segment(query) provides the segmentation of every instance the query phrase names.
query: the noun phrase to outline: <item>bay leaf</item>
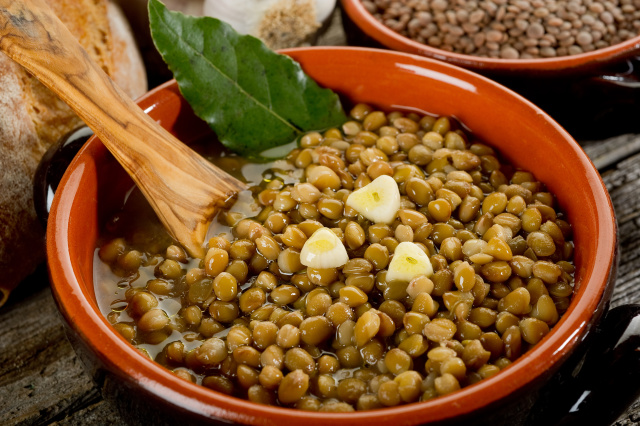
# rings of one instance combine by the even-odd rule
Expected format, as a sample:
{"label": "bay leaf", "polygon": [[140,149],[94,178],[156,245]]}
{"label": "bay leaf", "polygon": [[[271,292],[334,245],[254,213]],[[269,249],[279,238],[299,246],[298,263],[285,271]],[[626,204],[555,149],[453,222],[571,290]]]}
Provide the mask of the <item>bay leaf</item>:
{"label": "bay leaf", "polygon": [[224,146],[248,158],[258,158],[261,152],[290,143],[306,131],[321,130],[344,123],[347,119],[337,94],[328,89],[322,88],[302,70],[299,64],[287,56],[272,51],[258,39],[249,35],[240,35],[228,24],[212,17],[195,17],[168,10],[159,0],[150,0],[148,4],[151,32],[156,47],[173,73],[182,94],[198,116],[207,122]]}

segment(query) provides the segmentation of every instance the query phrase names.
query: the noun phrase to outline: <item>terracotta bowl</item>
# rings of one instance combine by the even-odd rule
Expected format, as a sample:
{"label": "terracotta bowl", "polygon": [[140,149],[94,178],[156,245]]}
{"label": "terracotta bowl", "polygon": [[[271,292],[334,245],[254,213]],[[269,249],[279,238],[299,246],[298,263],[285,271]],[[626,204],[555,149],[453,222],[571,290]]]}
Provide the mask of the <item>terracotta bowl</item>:
{"label": "terracotta bowl", "polygon": [[640,35],[615,45],[576,55],[550,58],[514,59],[486,58],[442,50],[413,40],[395,32],[377,20],[364,7],[361,0],[341,0],[344,26],[349,44],[362,46],[381,47],[415,54],[439,60],[481,73],[516,91],[540,106],[576,137],[583,139],[595,139],[631,131],[640,131],[640,126],[635,118],[640,111],[639,75]]}
{"label": "terracotta bowl", "polygon": [[[131,183],[116,162],[97,138],[90,139],[73,161],[60,183],[52,206],[47,233],[47,249],[53,292],[73,337],[95,360],[96,377],[113,376],[133,397],[120,397],[118,404],[128,406],[137,395],[143,402],[139,406],[165,409],[176,417],[191,416],[202,422],[219,420],[251,424],[303,424],[364,425],[388,423],[409,425],[464,418],[503,407],[525,411],[531,408],[536,393],[585,340],[606,309],[610,288],[609,283],[615,274],[616,226],[611,203],[603,183],[588,158],[567,132],[533,104],[488,79],[442,62],[396,52],[357,48],[305,48],[285,51],[300,63],[304,70],[322,85],[333,89],[348,102],[364,102],[386,109],[402,108],[456,117],[480,139],[496,148],[512,163],[531,171],[555,193],[573,228],[575,245],[575,295],[567,312],[540,343],[499,374],[449,395],[425,402],[365,412],[347,413],[317,413],[260,405],[213,391],[181,379],[140,353],[117,333],[99,311],[94,294],[93,259],[98,235],[107,217],[120,206]],[[183,141],[189,142],[208,134],[208,128],[193,115],[172,81],[140,98],[139,105]]]}

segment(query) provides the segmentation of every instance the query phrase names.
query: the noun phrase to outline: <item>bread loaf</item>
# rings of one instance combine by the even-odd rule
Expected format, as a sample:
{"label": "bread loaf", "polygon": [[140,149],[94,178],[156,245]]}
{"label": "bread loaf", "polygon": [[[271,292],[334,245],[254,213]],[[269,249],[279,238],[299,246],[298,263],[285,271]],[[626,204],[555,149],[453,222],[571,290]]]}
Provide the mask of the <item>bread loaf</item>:
{"label": "bread loaf", "polygon": [[[32,76],[4,54],[0,53],[0,306],[5,302],[10,291],[44,260],[44,232],[36,217],[33,200],[32,180],[39,161],[48,148],[61,137],[83,124],[67,105]],[[147,90],[146,73],[127,22],[118,7],[107,0],[48,0],[49,5],[89,54],[114,80],[124,91],[135,99]]]}

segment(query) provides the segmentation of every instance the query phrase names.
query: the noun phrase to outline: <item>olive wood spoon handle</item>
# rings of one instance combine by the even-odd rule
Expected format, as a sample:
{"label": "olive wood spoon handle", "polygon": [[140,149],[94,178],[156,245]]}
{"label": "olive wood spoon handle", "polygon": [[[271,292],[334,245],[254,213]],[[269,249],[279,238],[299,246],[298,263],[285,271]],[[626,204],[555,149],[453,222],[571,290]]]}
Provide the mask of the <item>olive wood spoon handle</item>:
{"label": "olive wood spoon handle", "polygon": [[97,135],[137,184],[170,234],[185,247],[192,256],[203,258],[204,253],[203,244],[208,228],[220,205],[236,193],[245,188],[244,184],[213,165],[178,140],[141,110],[105,73],[88,55],[73,36],[43,0],[0,0],[0,50],[29,71],[68,104]]}

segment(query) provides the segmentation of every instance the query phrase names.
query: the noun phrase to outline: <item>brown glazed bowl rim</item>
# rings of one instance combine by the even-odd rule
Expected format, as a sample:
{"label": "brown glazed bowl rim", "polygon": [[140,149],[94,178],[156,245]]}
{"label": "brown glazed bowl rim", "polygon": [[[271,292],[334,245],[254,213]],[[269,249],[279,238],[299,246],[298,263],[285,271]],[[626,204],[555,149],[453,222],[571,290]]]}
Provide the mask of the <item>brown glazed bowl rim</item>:
{"label": "brown glazed bowl rim", "polygon": [[466,68],[478,71],[505,72],[515,71],[530,72],[558,72],[562,73],[595,69],[611,63],[640,53],[640,35],[620,43],[596,50],[575,55],[546,58],[524,59],[506,59],[481,57],[443,50],[415,41],[392,30],[380,22],[370,13],[365,8],[360,0],[341,0],[342,9],[361,31],[382,45],[391,49],[420,55],[444,61]]}
{"label": "brown glazed bowl rim", "polygon": [[[504,108],[506,115],[512,112],[523,121],[514,125],[515,119],[505,119],[504,127],[514,126],[517,132],[525,131],[520,125],[533,124],[546,148],[539,160],[549,164],[539,169],[542,174],[556,162],[544,159],[552,154],[569,158],[570,166],[559,170],[577,181],[560,183],[577,191],[567,193],[569,218],[576,218],[576,252],[582,259],[577,259],[576,293],[568,311],[542,341],[499,374],[451,394],[429,401],[376,410],[351,413],[321,413],[261,405],[212,391],[184,380],[147,358],[123,339],[111,326],[99,310],[93,294],[92,262],[77,260],[84,255],[86,260],[95,251],[95,245],[86,249],[88,239],[95,241],[97,231],[87,215],[96,215],[97,164],[108,156],[106,149],[95,136],[88,142],[70,165],[57,190],[49,218],[47,233],[47,253],[53,293],[60,310],[73,332],[97,357],[107,369],[131,385],[162,401],[163,405],[209,418],[252,424],[281,424],[288,421],[309,424],[331,423],[364,425],[391,422],[402,424],[417,424],[460,416],[494,404],[528,388],[559,366],[574,350],[599,316],[606,286],[615,261],[616,227],[612,204],[601,178],[586,155],[569,134],[537,107],[518,95],[488,79],[460,68],[427,58],[387,50],[343,47],[312,47],[286,50],[320,85],[327,86],[323,75],[336,74],[331,77],[339,86],[345,78],[341,68],[359,70],[363,67],[374,67],[384,76],[404,81],[411,78],[432,78],[438,81],[430,90],[438,90],[438,84],[448,93],[452,82],[482,97],[472,96],[470,103],[479,102],[472,111],[482,110],[486,101],[494,108]],[[172,120],[162,108],[188,108],[179,96],[175,81],[170,81],[137,100],[140,106],[162,124],[171,128]],[[339,93],[347,89],[360,101],[369,101],[359,84],[335,89]],[[378,83],[370,96],[379,96],[377,90],[389,97],[397,96]],[[486,120],[482,116],[477,122],[480,128]],[[371,77],[363,74],[357,80],[365,80]],[[523,149],[510,145],[503,145],[508,149]],[[459,117],[465,125],[465,117]]]}

